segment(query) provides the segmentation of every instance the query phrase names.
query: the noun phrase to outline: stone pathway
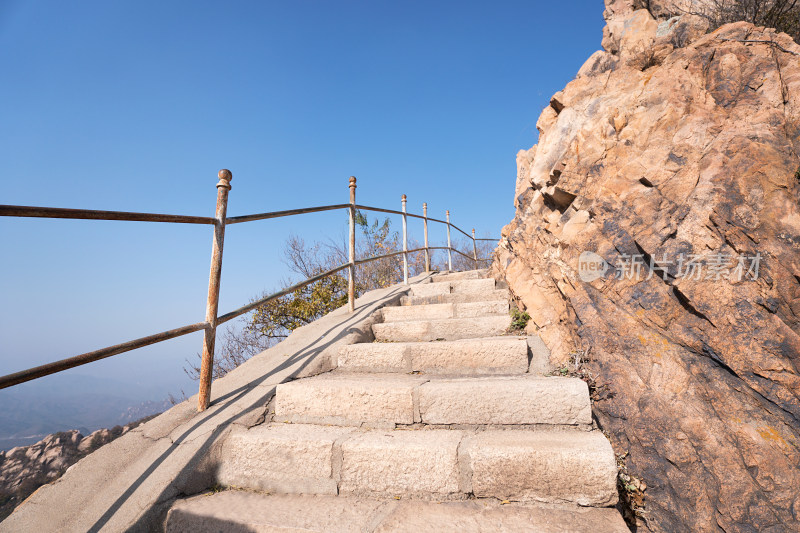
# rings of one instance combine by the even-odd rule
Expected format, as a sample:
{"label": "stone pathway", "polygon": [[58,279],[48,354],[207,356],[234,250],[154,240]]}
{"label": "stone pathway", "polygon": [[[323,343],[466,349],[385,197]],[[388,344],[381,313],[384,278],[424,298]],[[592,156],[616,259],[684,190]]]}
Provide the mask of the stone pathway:
{"label": "stone pathway", "polygon": [[548,363],[547,349],[538,338],[505,335],[509,323],[509,293],[480,271],[436,275],[431,283],[413,286],[399,306],[383,308],[383,322],[373,325],[375,342],[345,346],[339,351],[337,368],[331,372],[278,385],[267,422],[231,433],[217,457],[217,483],[230,489],[177,501],[169,512],[166,529],[171,532],[236,531],[590,531],[597,533],[629,531],[617,510],[616,465],[610,443],[592,424],[588,386],[580,379],[544,376]]}

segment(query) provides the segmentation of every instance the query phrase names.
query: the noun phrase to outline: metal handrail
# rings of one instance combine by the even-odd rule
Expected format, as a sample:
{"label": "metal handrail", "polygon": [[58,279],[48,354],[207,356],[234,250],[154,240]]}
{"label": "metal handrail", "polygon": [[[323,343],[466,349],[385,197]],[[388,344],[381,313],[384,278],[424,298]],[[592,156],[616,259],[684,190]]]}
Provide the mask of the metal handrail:
{"label": "metal handrail", "polygon": [[[403,215],[414,218],[423,219],[444,224],[448,224],[455,229],[459,231],[469,238],[473,237],[454,224],[447,222],[447,221],[410,213],[405,213],[402,211],[398,211],[389,209],[360,205],[356,204],[355,208],[363,210],[367,210],[381,212],[392,214]],[[500,240],[498,239],[475,239],[478,240]],[[347,204],[345,207],[349,207]]]}
{"label": "metal handrail", "polygon": [[255,301],[223,315],[218,318],[217,323],[221,324],[255,309],[261,305],[269,301],[283,296],[342,270],[349,267],[349,262],[334,268],[307,279],[273,294]]}
{"label": "metal handrail", "polygon": [[356,265],[367,263],[376,260],[388,258],[399,255],[404,254],[413,253],[425,250],[425,248],[417,248],[410,250],[402,250],[381,255],[354,261]]}
{"label": "metal handrail", "polygon": [[[446,221],[420,215],[393,210],[389,209],[366,206],[357,204],[355,207],[362,210],[367,210],[381,212],[392,214],[405,215],[409,217],[417,218],[449,225],[469,238],[473,238],[472,236],[454,224],[450,223]],[[477,238],[474,240],[486,240],[495,241],[500,239],[485,239]],[[349,207],[349,205],[345,205],[344,207]]]}
{"label": "metal handrail", "polygon": [[28,369],[0,377],[0,389],[5,388],[41,377],[79,366],[159,342],[175,338],[207,328],[210,324],[203,322],[174,329],[97,350]]}
{"label": "metal handrail", "polygon": [[[473,256],[471,256],[462,252],[455,248],[452,249],[452,250],[457,253],[467,258],[467,259],[474,260]],[[478,259],[475,261],[479,261],[484,260],[486,259]]]}
{"label": "metal handrail", "polygon": [[[32,368],[0,377],[0,389],[143,347],[148,345],[204,330],[204,342],[200,376],[199,411],[206,409],[209,403],[216,327],[257,308],[261,305],[348,268],[348,310],[353,312],[355,296],[354,290],[355,266],[362,264],[403,254],[404,283],[408,285],[408,254],[425,252],[425,269],[430,272],[430,250],[448,250],[448,268],[452,271],[452,251],[478,263],[489,258],[478,259],[476,241],[493,241],[497,239],[476,238],[474,228],[471,235],[450,222],[450,211],[446,212],[446,221],[427,216],[427,204],[423,203],[423,216],[406,212],[406,195],[402,196],[402,211],[355,204],[356,178],[350,177],[350,203],[279,211],[232,217],[226,217],[228,193],[232,176],[229,170],[220,170],[219,175],[216,217],[202,217],[181,215],[6,205],[0,205],[0,216],[30,217],[66,219],[106,220],[204,224],[215,226],[212,250],[212,261],[205,321],[173,329]],[[225,225],[332,210],[348,208],[350,219],[350,246],[348,262],[299,282],[282,290],[249,303],[223,315],[218,315],[218,307]],[[392,253],[355,260],[355,213],[358,209],[401,215],[403,219],[403,249]],[[406,218],[410,217],[424,220],[425,246],[409,250]],[[428,221],[441,223],[447,226],[447,246],[428,246]],[[453,247],[450,240],[451,226],[473,240],[473,252],[471,256]]]}
{"label": "metal handrail", "polygon": [[[447,222],[443,220],[437,219],[423,215],[419,215],[411,213],[383,208],[355,204],[356,209],[365,210],[388,213],[390,214],[405,215],[409,217],[421,219],[426,219],[429,221],[439,222],[440,223],[447,224]],[[349,205],[345,206],[349,208]]]}
{"label": "metal handrail", "polygon": [[475,238],[469,234],[455,225],[454,224],[450,224],[452,227],[463,234],[468,238]]}
{"label": "metal handrail", "polygon": [[233,217],[226,217],[225,224],[228,225],[237,223],[275,218],[300,214],[304,214],[338,209],[349,208],[351,204],[336,204],[332,205],[322,206],[317,207],[288,210],[241,216]]}
{"label": "metal handrail", "polygon": [[11,205],[0,205],[0,216],[28,217],[70,219],[110,220],[127,221],[165,222],[172,223],[207,224],[212,225],[216,223],[216,219],[212,217],[206,217],[130,212],[92,210]]}

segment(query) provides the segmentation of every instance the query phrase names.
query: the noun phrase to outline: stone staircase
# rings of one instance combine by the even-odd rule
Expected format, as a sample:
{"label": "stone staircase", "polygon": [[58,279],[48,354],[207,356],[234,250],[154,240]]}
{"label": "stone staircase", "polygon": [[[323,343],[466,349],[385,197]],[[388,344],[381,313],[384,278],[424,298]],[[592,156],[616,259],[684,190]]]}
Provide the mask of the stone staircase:
{"label": "stone staircase", "polygon": [[595,533],[628,531],[617,509],[616,466],[610,443],[592,424],[588,386],[580,379],[544,376],[548,365],[546,348],[538,338],[509,335],[509,294],[483,271],[435,275],[431,283],[413,285],[399,306],[382,308],[383,321],[372,326],[375,342],[344,346],[339,352],[335,371],[278,385],[265,423],[232,432],[217,452],[216,483],[229,489],[177,501],[168,514],[167,531],[591,531]]}

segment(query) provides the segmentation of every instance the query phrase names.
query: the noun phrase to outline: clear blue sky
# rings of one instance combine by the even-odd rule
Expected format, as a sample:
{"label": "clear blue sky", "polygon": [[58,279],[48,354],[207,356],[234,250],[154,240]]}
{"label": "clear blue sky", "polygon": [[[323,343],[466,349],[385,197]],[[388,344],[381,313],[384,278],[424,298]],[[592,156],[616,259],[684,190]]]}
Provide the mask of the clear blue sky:
{"label": "clear blue sky", "polygon": [[[228,214],[233,215],[348,201],[347,177],[358,176],[358,202],[398,209],[400,194],[408,194],[410,211],[418,212],[427,200],[432,217],[451,209],[454,223],[495,237],[512,217],[516,151],[536,143],[535,121],[552,94],[570,81],[586,58],[600,46],[603,3],[599,0],[564,3],[527,1],[513,2],[201,2],[0,0],[0,158],[4,179],[0,203],[98,209],[213,215],[217,169],[230,168],[234,175]],[[1,218],[2,272],[0,279],[0,374],[203,320],[210,253],[211,227],[144,223]],[[237,307],[262,290],[275,287],[287,273],[278,256],[281,244],[290,231],[310,240],[342,234],[346,218],[339,212],[232,226],[226,236],[221,312]],[[165,392],[193,392],[180,367],[201,348],[200,333],[86,366],[72,372],[165,384]]]}

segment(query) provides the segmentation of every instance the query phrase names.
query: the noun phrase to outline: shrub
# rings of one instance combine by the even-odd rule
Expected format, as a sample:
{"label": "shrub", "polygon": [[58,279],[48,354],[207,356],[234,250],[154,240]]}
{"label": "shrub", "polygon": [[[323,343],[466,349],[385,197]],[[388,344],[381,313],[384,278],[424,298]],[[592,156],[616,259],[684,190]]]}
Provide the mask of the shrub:
{"label": "shrub", "polygon": [[661,65],[661,58],[656,53],[656,49],[652,46],[646,46],[641,44],[636,47],[628,60],[628,65],[639,70],[644,71],[651,67]]}
{"label": "shrub", "polygon": [[510,313],[512,320],[510,328],[512,330],[523,330],[526,326],[531,317],[527,312],[521,311],[517,309],[512,309]]}
{"label": "shrub", "polygon": [[800,41],[800,0],[705,0],[701,2],[697,1],[692,3],[693,7],[689,12],[706,18],[711,26],[709,30],[713,30],[725,24],[740,21],[746,21],[758,26],[773,28],[780,32],[784,32],[791,36],[796,42]]}
{"label": "shrub", "polygon": [[685,47],[688,42],[689,38],[689,29],[687,25],[683,24],[679,24],[674,30],[670,36],[669,43],[675,48],[681,48]]}

